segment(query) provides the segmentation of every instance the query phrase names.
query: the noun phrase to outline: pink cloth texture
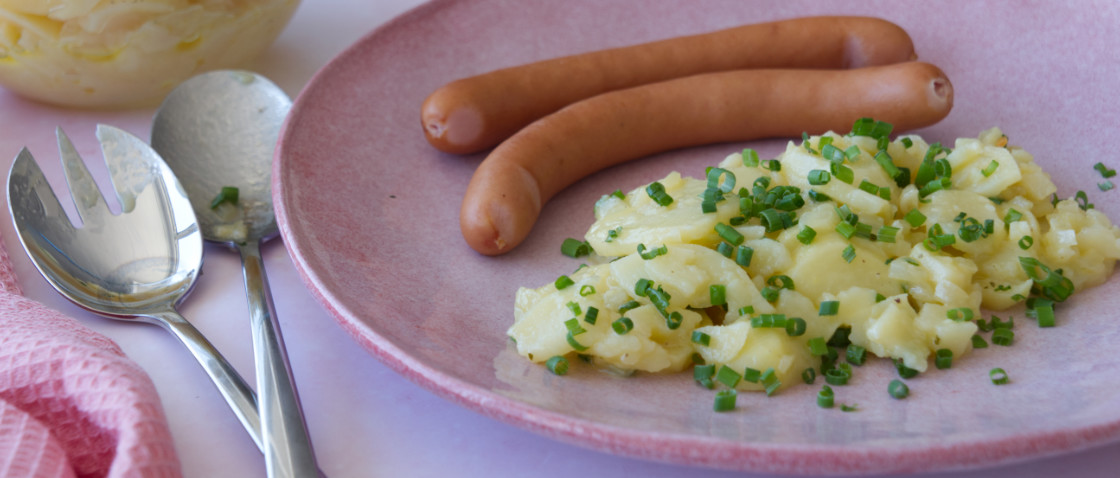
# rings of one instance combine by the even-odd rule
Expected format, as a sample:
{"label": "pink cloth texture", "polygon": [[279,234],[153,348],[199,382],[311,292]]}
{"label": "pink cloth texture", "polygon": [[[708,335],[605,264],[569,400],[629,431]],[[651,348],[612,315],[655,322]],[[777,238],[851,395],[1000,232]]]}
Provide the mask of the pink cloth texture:
{"label": "pink cloth texture", "polygon": [[149,376],[110,339],[84,326],[69,316],[23,296],[2,243],[0,243],[0,478],[65,477],[180,477],[181,469],[159,396]]}

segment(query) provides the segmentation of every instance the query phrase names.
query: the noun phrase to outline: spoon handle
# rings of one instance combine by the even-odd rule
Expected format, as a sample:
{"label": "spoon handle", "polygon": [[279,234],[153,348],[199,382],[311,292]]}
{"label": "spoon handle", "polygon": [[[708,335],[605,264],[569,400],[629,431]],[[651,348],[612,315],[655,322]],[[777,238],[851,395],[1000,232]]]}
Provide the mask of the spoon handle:
{"label": "spoon handle", "polygon": [[152,316],[158,319],[158,323],[168,330],[182,342],[203,368],[257,445],[263,449],[261,435],[261,424],[255,395],[253,391],[236,371],[220,353],[197,329],[178,313],[172,310],[154,312]]}
{"label": "spoon handle", "polygon": [[276,318],[273,302],[264,271],[259,242],[251,241],[238,246],[241,256],[251,319],[264,455],[265,455],[268,477],[289,477],[298,478],[319,476],[319,472],[304,419],[286,352]]}

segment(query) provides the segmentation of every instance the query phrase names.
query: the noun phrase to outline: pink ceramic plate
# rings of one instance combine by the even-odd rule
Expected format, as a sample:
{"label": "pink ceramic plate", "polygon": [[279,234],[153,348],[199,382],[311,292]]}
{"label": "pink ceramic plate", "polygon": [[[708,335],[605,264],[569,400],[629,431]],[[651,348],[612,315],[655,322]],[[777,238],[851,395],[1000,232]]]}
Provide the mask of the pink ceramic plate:
{"label": "pink ceramic plate", "polygon": [[[457,227],[460,199],[480,156],[460,157],[437,153],[424,141],[419,122],[419,104],[434,88],[456,78],[537,59],[756,22],[813,14],[881,15],[910,31],[922,60],[941,65],[956,86],[956,108],[944,122],[919,132],[929,140],[951,142],[996,124],[1051,172],[1064,197],[1084,188],[1100,210],[1120,220],[1120,191],[1099,192],[1095,161],[1120,168],[1115,139],[1120,117],[1113,101],[1120,86],[1120,5],[1113,2],[879,2],[623,0],[487,1],[438,1],[418,8],[365,37],[322,70],[298,98],[282,139],[274,177],[281,232],[307,285],[345,330],[377,357],[421,385],[478,412],[563,441],[608,452],[670,462],[762,472],[803,473],[909,472],[987,466],[1081,449],[1120,439],[1120,408],[1115,387],[1120,381],[1120,327],[1114,313],[1120,306],[1120,282],[1113,280],[1060,307],[1060,326],[1041,331],[1017,309],[1014,346],[981,349],[947,371],[933,370],[911,381],[911,397],[891,400],[885,389],[895,373],[886,360],[862,367],[852,385],[837,388],[837,402],[860,405],[854,414],[818,408],[814,399],[819,386],[795,386],[771,398],[748,393],[733,414],[712,413],[713,392],[695,386],[688,374],[619,378],[578,366],[560,378],[514,354],[506,337],[517,287],[543,285],[578,265],[558,252],[564,237],[580,237],[592,221],[594,199],[617,188],[628,190],[676,169],[695,176],[744,144],[726,144],[669,153],[605,171],[574,186],[549,203],[531,237],[512,253],[499,257],[481,257],[466,246]],[[785,139],[751,143],[768,158],[780,152]],[[987,371],[996,366],[1008,370],[1012,383],[992,386]]]}

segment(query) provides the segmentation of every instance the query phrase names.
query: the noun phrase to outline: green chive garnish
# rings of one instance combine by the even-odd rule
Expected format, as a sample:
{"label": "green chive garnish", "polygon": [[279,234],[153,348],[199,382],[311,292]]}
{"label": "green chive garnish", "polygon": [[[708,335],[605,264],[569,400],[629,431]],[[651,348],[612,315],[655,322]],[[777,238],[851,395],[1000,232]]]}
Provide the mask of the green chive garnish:
{"label": "green chive garnish", "polygon": [[236,187],[226,186],[221,188],[219,192],[212,200],[210,204],[210,209],[215,209],[225,202],[232,205],[237,205],[239,198],[239,189]]}
{"label": "green chive garnish", "polygon": [[832,408],[834,405],[834,393],[832,389],[828,385],[824,385],[818,393],[817,398],[817,403],[819,407],[824,408]]}
{"label": "green chive garnish", "polygon": [[569,277],[565,275],[562,275],[555,280],[554,284],[557,290],[562,290],[572,285],[574,285],[574,281]]}
{"label": "green chive garnish", "polygon": [[711,305],[716,306],[727,305],[726,290],[726,286],[721,284],[714,284],[709,287]]}
{"label": "green chive garnish", "polygon": [[611,326],[613,330],[619,335],[624,335],[631,331],[634,326],[633,322],[630,318],[622,317],[612,322]]}
{"label": "green chive garnish", "polygon": [[997,367],[990,370],[989,374],[991,382],[996,385],[1001,385],[1009,383],[1009,377],[1006,371],[1001,368]]}
{"label": "green chive garnish", "polygon": [[837,315],[840,303],[837,301],[822,301],[820,305],[818,314],[822,316],[830,316]]}
{"label": "green chive garnish", "polygon": [[939,369],[948,369],[952,367],[953,354],[952,350],[944,348],[936,350],[935,355],[935,366]]}
{"label": "green chive garnish", "polygon": [[856,251],[852,245],[848,245],[842,252],[842,257],[846,262],[851,263],[856,256]]}
{"label": "green chive garnish", "polygon": [[926,221],[927,217],[918,210],[917,209],[913,209],[904,216],[904,220],[914,228],[921,226]]}
{"label": "green chive garnish", "polygon": [[553,356],[547,360],[545,364],[548,370],[557,375],[564,375],[568,372],[569,364],[568,360],[562,356]]}
{"label": "green chive garnish", "polygon": [[1012,345],[1014,338],[1014,332],[1008,328],[998,328],[993,330],[991,340],[995,345],[1008,346]]}
{"label": "green chive garnish", "polygon": [[693,331],[691,335],[691,340],[692,342],[706,347],[710,345],[711,337],[707,334],[703,332],[699,331]]}
{"label": "green chive garnish", "polygon": [[722,365],[718,370],[716,374],[716,380],[729,388],[733,388],[741,381],[742,377],[740,374],[726,365]]}
{"label": "green chive garnish", "polygon": [[645,188],[647,195],[657,203],[662,206],[668,206],[673,203],[673,198],[668,195],[663,185],[659,182],[654,182]]}
{"label": "green chive garnish", "polygon": [[888,388],[888,392],[893,398],[898,399],[902,399],[906,398],[909,394],[909,389],[907,385],[900,380],[895,379],[890,382]]}
{"label": "green chive garnish", "polygon": [[814,229],[807,225],[802,227],[801,231],[797,234],[797,238],[802,244],[807,245],[811,244],[815,237],[817,233]]}
{"label": "green chive garnish", "polygon": [[740,232],[728,225],[721,223],[717,223],[715,226],[715,230],[719,236],[732,245],[737,246],[743,243],[745,238]]}
{"label": "green chive garnish", "polygon": [[737,391],[732,389],[725,389],[716,392],[713,408],[714,411],[719,412],[723,412],[730,411],[736,408]]}
{"label": "green chive garnish", "polygon": [[561,252],[566,256],[574,258],[589,255],[591,251],[591,247],[588,242],[572,238],[566,238],[561,245]]}

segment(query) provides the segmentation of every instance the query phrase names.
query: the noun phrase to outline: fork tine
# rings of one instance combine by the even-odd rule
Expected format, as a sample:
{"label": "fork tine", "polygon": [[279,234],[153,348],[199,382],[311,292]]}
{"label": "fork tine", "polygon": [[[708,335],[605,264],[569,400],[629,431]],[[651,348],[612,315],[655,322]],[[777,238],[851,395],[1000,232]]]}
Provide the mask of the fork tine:
{"label": "fork tine", "polygon": [[27,148],[23,148],[14,160],[8,176],[8,196],[9,208],[17,229],[24,229],[28,227],[36,227],[49,218],[60,218],[51,222],[66,224],[72,224],[67,217],[66,213],[34,158]]}
{"label": "fork tine", "polygon": [[164,165],[154,163],[159,157],[146,142],[121,129],[106,124],[97,124],[97,133],[103,154],[109,169],[113,185],[122,206],[122,213],[131,212],[135,206],[135,199],[152,180],[165,179],[161,177]]}
{"label": "fork tine", "polygon": [[64,131],[59,127],[56,132],[61,160],[72,198],[79,216],[83,224],[90,223],[96,218],[109,214],[108,208],[93,178],[81,157]]}

